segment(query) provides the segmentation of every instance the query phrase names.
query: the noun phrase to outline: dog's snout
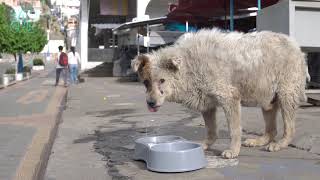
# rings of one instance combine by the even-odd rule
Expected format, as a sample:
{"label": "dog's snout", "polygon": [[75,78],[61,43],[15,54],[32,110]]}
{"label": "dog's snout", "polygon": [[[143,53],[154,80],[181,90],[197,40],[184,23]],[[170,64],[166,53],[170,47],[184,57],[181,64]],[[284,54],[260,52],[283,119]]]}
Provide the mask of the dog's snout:
{"label": "dog's snout", "polygon": [[153,107],[157,104],[153,101],[147,101],[147,104],[151,107]]}

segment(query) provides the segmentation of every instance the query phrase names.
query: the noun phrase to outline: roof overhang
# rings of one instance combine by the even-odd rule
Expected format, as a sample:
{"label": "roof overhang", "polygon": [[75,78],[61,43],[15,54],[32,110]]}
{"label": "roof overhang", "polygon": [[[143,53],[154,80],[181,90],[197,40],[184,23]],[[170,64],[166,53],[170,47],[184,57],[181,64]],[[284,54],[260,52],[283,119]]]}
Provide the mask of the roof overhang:
{"label": "roof overhang", "polygon": [[160,18],[156,18],[145,20],[137,21],[124,23],[117,27],[112,30],[116,35],[118,31],[131,28],[142,26],[149,25],[160,24],[164,23],[167,19],[167,17],[158,17]]}
{"label": "roof overhang", "polygon": [[97,23],[95,24],[91,24],[91,26],[99,29],[113,29],[118,27],[122,25],[123,24],[109,23]]}

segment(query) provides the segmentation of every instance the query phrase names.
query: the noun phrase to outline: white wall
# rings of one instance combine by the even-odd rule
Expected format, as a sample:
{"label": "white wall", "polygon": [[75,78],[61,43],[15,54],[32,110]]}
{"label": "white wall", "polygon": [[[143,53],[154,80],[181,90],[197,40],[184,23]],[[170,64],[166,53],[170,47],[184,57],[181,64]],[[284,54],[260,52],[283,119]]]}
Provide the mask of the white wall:
{"label": "white wall", "polygon": [[58,53],[58,47],[60,46],[64,46],[64,40],[49,40],[47,44],[45,46],[41,52],[42,53],[48,53],[46,52],[53,53]]}
{"label": "white wall", "polygon": [[80,48],[81,66],[81,70],[87,69],[88,59],[88,28],[89,10],[89,0],[81,0],[80,11],[80,38],[79,42]]}
{"label": "white wall", "polygon": [[150,0],[137,0],[137,18],[139,19],[144,17],[145,15],[146,10],[148,3],[149,5]]}
{"label": "white wall", "polygon": [[284,33],[294,37],[302,48],[307,49],[314,51],[320,51],[320,38],[319,34],[320,30],[320,2],[316,1],[308,0],[301,1],[291,0],[285,0],[261,10],[261,13],[258,13],[257,20],[257,31],[267,30]]}

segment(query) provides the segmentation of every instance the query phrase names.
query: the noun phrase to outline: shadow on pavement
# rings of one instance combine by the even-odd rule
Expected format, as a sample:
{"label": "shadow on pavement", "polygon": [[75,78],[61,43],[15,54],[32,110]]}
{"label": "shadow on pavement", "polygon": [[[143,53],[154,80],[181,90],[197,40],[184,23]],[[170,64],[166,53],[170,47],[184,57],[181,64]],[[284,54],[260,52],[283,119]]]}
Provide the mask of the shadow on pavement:
{"label": "shadow on pavement", "polygon": [[[106,127],[115,127],[121,124],[129,125],[132,128],[119,129],[112,131],[102,131],[103,127],[99,126],[100,130],[96,130],[94,134],[78,139],[74,140],[74,143],[86,143],[94,140],[94,148],[96,152],[104,156],[103,160],[106,161],[106,166],[108,170],[108,174],[115,179],[127,180],[133,178],[122,174],[120,166],[126,166],[129,164],[133,164],[139,170],[147,170],[145,163],[142,161],[137,161],[133,160],[134,148],[134,141],[140,137],[160,135],[176,135],[181,136],[190,141],[201,141],[204,134],[204,126],[193,127],[184,125],[199,117],[199,113],[188,112],[188,116],[178,121],[159,126],[140,127],[137,125],[139,121],[132,121],[131,118],[138,118],[144,116],[143,114],[135,114],[135,109],[119,109],[117,110],[112,110],[89,112],[85,114],[97,117],[106,117],[115,116],[112,120],[107,123]],[[194,132],[198,132],[198,135],[194,136]],[[213,153],[221,153],[216,151]]]}
{"label": "shadow on pavement", "polygon": [[82,76],[93,77],[113,77],[113,63],[105,63],[107,62],[104,63],[93,68],[83,72],[82,75]]}

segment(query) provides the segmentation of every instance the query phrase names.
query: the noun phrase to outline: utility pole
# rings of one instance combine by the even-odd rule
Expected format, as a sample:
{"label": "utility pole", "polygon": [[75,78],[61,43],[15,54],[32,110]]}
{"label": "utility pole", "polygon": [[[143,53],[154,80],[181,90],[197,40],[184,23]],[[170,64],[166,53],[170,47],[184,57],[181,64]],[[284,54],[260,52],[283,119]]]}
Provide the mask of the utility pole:
{"label": "utility pole", "polygon": [[234,0],[230,0],[230,31],[234,31]]}

